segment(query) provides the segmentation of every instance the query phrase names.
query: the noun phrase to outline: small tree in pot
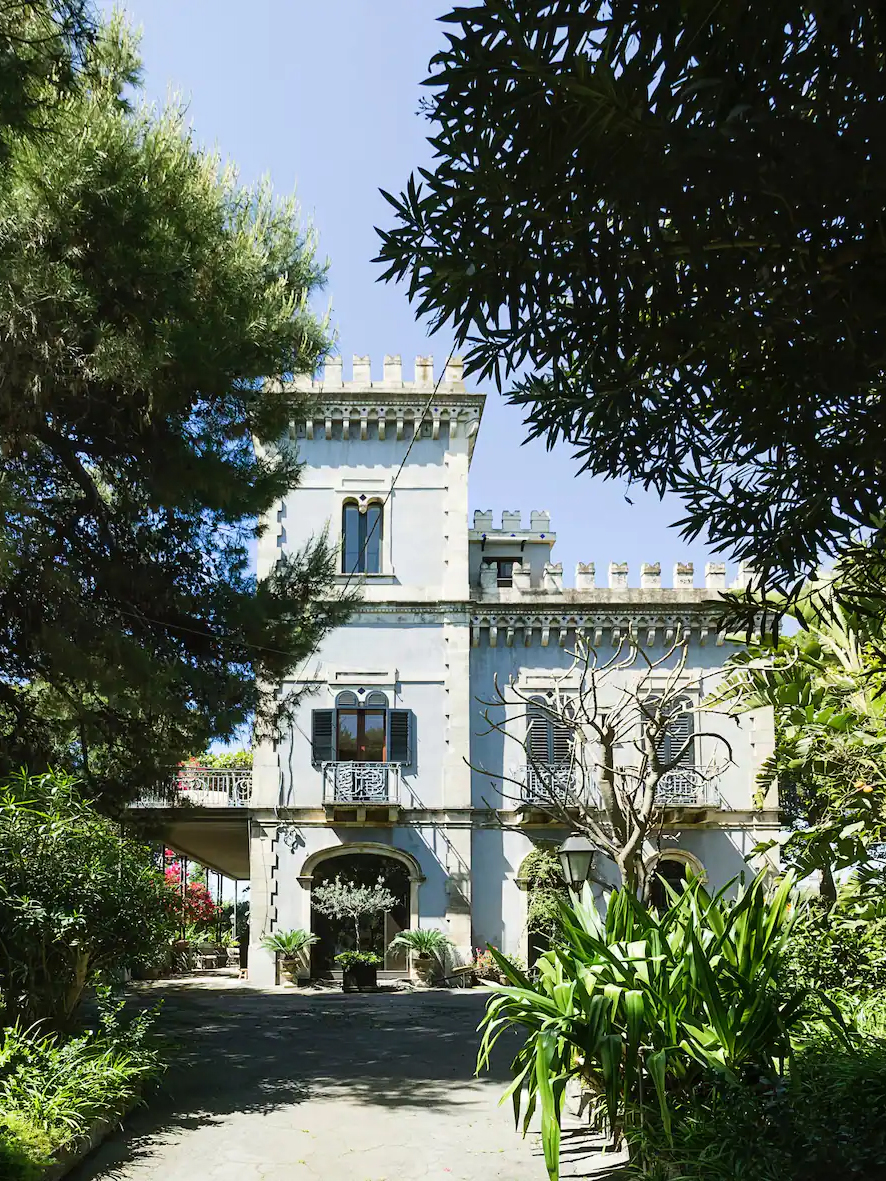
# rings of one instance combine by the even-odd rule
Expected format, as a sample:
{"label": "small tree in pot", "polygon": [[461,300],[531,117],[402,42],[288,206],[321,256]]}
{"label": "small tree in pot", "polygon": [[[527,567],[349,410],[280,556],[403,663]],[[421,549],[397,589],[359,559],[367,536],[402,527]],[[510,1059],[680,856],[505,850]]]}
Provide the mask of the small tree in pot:
{"label": "small tree in pot", "polygon": [[445,959],[447,951],[452,945],[448,936],[436,928],[405,930],[401,932],[390,942],[389,950],[405,950],[411,954],[413,966],[420,985],[429,986],[437,972],[445,967]]}
{"label": "small tree in pot", "polygon": [[302,929],[294,929],[275,932],[262,940],[262,945],[265,950],[276,953],[281,965],[281,969],[285,977],[292,983],[297,983],[299,965],[305,952],[319,941],[317,936]]}
{"label": "small tree in pot", "polygon": [[333,880],[319,885],[312,892],[312,904],[321,914],[336,920],[350,919],[354,924],[355,949],[341,953],[335,957],[335,962],[340,964],[343,970],[343,991],[357,991],[376,988],[378,966],[382,959],[374,952],[361,950],[360,922],[362,918],[389,911],[396,905],[396,897],[385,885],[381,875],[375,884],[367,886],[337,877]]}

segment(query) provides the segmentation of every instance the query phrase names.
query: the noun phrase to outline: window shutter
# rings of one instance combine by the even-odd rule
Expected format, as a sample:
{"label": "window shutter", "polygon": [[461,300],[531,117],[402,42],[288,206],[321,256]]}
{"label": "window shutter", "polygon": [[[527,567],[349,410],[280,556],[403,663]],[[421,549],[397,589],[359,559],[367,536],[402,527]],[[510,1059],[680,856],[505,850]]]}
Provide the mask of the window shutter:
{"label": "window shutter", "polygon": [[[693,733],[693,715],[690,711],[692,706],[689,699],[683,699],[675,703],[670,711],[672,716],[666,731],[661,736],[658,746],[659,756],[665,761],[669,763],[676,757]],[[694,750],[694,744],[690,744],[683,752],[676,766],[686,768],[695,766]]]}
{"label": "window shutter", "polygon": [[571,728],[561,723],[552,722],[552,740],[553,762],[558,765],[570,764],[572,758],[573,738],[573,732]]}
{"label": "window shutter", "polygon": [[410,710],[391,709],[389,713],[389,761],[409,765],[412,761],[413,733],[412,715]]}
{"label": "window shutter", "polygon": [[312,762],[316,764],[332,761],[334,757],[334,725],[335,711],[330,709],[312,711],[312,730],[311,734]]}
{"label": "window shutter", "polygon": [[550,734],[552,727],[549,716],[541,703],[530,702],[527,713],[527,740],[528,754],[532,763],[543,765],[552,762]]}

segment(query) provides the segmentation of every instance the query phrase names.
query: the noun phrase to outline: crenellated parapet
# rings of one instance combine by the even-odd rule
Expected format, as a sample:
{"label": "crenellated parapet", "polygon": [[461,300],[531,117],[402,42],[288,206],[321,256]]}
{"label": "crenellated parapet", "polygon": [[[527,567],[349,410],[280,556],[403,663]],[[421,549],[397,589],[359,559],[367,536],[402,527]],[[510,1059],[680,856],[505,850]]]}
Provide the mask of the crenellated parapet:
{"label": "crenellated parapet", "polygon": [[497,524],[492,510],[474,510],[472,537],[506,540],[512,537],[530,536],[545,539],[552,538],[550,513],[545,510],[532,510],[528,522],[524,521],[522,512],[518,510],[503,510]]}
{"label": "crenellated parapet", "polygon": [[[596,600],[607,591],[626,592],[636,598],[640,592],[657,592],[665,596],[666,600],[673,601],[674,592],[688,591],[697,594],[703,591],[723,592],[727,589],[725,563],[710,562],[705,565],[703,586],[696,586],[693,563],[677,563],[673,566],[671,586],[663,586],[661,563],[644,563],[640,565],[639,586],[631,586],[629,565],[623,562],[610,562],[608,568],[606,586],[597,586],[595,563],[578,563],[575,570],[575,588],[564,588],[562,564],[546,562],[540,585],[529,585],[528,568],[519,563],[515,564],[512,571],[513,587],[508,589],[507,599],[526,594],[546,594],[574,596],[593,591]],[[496,590],[495,567],[491,562],[482,562],[480,569],[480,585],[482,590]],[[743,590],[750,584],[752,573],[747,564],[742,564],[730,589]],[[475,529],[478,518],[482,519],[487,515],[478,513],[475,517]]]}
{"label": "crenellated parapet", "polygon": [[373,380],[370,357],[354,355],[351,380],[344,380],[342,358],[328,358],[319,378],[296,377],[290,387],[306,393],[306,414],[291,425],[292,438],[310,440],[319,438],[354,441],[425,438],[437,441],[445,431],[449,439],[465,438],[472,453],[485,399],[483,395],[468,392],[464,384],[463,363],[460,358],[451,358],[436,381],[432,356],[416,357],[412,380],[403,380],[401,357],[394,355],[385,356],[380,380]]}

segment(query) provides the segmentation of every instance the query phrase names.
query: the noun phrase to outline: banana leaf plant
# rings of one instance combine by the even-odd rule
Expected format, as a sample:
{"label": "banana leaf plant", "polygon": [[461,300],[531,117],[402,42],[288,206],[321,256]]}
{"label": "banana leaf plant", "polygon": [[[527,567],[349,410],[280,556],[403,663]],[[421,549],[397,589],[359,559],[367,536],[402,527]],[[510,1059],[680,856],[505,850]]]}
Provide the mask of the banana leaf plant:
{"label": "banana leaf plant", "polygon": [[511,1098],[518,1127],[522,1110],[524,1135],[538,1106],[547,1172],[553,1181],[558,1179],[562,1099],[567,1080],[578,1075],[598,1095],[615,1139],[647,1096],[655,1095],[665,1134],[670,1138],[673,1100],[696,1085],[720,1079],[737,1082],[779,1077],[792,1057],[793,1037],[813,1017],[838,1024],[839,1014],[799,990],[787,995],[779,988],[779,970],[785,938],[792,922],[790,875],[771,893],[761,878],[740,889],[733,900],[726,897],[732,883],[711,897],[698,879],[690,881],[682,893],[669,889],[669,906],[661,913],[645,906],[629,891],[615,891],[602,917],[587,886],[579,903],[563,906],[557,944],[539,959],[533,980],[497,951],[491,951],[507,982],[497,987],[484,1015],[477,1070],[487,1067],[493,1046],[507,1027],[526,1030],[526,1041],[512,1063],[513,1080],[502,1101]]}

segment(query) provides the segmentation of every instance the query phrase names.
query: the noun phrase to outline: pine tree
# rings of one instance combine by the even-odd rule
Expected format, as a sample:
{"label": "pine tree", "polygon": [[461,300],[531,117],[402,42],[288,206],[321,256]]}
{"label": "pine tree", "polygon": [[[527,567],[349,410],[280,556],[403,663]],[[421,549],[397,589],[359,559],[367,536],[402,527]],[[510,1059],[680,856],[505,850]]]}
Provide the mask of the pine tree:
{"label": "pine tree", "polygon": [[335,567],[323,535],[259,583],[249,571],[248,550],[258,522],[298,480],[298,463],[284,439],[299,397],[269,376],[312,372],[329,347],[328,329],[308,304],[325,277],[312,231],[303,229],[294,200],[276,200],[267,185],[243,188],[235,170],[195,146],[179,108],[156,112],[138,98],[138,51],[122,19],[114,17],[85,51],[80,84],[47,109],[40,137],[15,137],[0,177],[0,666],[0,767],[61,765],[82,775],[93,792],[120,799],[162,779],[169,764],[232,734],[250,718],[274,723],[274,686],[313,652],[324,632],[347,616],[349,604],[331,592]]}

